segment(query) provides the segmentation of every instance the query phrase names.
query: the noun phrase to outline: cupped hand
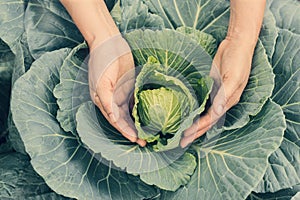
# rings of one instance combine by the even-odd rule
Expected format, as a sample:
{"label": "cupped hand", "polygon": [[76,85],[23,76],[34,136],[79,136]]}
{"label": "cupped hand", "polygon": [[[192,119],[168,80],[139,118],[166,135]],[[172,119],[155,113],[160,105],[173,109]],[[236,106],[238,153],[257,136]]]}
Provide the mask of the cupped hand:
{"label": "cupped hand", "polygon": [[129,47],[126,41],[119,35],[107,40],[96,46],[90,47],[89,70],[89,82],[91,97],[94,102],[111,125],[115,127],[122,135],[132,142],[135,142],[144,147],[147,143],[143,140],[138,138],[133,121],[130,115],[129,107],[130,99],[133,91],[135,78],[135,70],[133,58]]}
{"label": "cupped hand", "polygon": [[214,87],[211,94],[212,104],[206,113],[195,121],[192,126],[185,131],[180,144],[183,148],[201,136],[207,131],[223,116],[225,112],[238,103],[244,89],[248,81],[251,68],[252,57],[254,51],[254,47],[248,44],[247,41],[241,41],[228,38],[222,41],[214,58],[210,73],[210,75],[214,80]]}

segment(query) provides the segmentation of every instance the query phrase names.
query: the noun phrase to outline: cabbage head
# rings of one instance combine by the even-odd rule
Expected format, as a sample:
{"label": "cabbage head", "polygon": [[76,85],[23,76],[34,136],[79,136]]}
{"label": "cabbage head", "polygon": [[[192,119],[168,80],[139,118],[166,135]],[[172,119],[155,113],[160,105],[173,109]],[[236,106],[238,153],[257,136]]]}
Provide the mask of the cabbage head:
{"label": "cabbage head", "polygon": [[183,82],[185,79],[182,75],[174,76],[175,72],[167,66],[162,65],[155,57],[149,57],[147,63],[142,68],[140,73],[137,78],[134,95],[135,99],[135,103],[133,109],[133,115],[135,119],[135,124],[138,131],[138,137],[145,140],[152,145],[155,151],[166,150],[177,147],[180,141],[183,132],[192,121],[196,114],[200,114],[204,110],[212,85],[212,79],[208,77],[203,78],[200,75],[196,85],[197,89],[202,91],[205,96],[199,99],[188,81]]}

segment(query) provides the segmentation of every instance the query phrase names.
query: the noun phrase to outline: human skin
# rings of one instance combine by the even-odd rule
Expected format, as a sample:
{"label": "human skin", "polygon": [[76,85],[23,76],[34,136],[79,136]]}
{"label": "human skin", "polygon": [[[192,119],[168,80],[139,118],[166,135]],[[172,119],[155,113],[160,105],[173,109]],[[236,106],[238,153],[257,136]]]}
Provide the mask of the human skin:
{"label": "human skin", "polygon": [[[248,81],[254,49],[257,42],[263,18],[266,0],[230,0],[230,20],[226,38],[222,41],[214,58],[211,70],[210,75],[215,81],[215,95],[211,106],[206,114],[195,121],[193,125],[185,131],[182,139],[180,143],[181,147],[185,147],[203,134],[213,126],[220,118],[223,114],[238,102],[245,87]],[[127,72],[134,69],[134,64],[131,52],[121,56],[109,65],[97,83],[95,91],[91,96],[94,102],[99,108],[108,121],[121,132],[121,134],[133,142],[137,142],[141,146],[145,146],[146,142],[138,138],[134,126],[128,119],[126,114],[115,114],[115,110],[122,113],[121,107],[114,109],[113,94],[119,79]],[[91,52],[107,40],[120,34],[103,0],[61,0],[62,4],[64,5],[87,42]],[[121,40],[120,45],[116,45],[116,49],[120,46],[127,46],[126,40]]]}
{"label": "human skin", "polygon": [[201,136],[215,124],[225,112],[238,103],[244,89],[248,81],[251,68],[251,64],[255,46],[257,42],[263,19],[266,0],[230,0],[230,16],[229,25],[226,38],[221,43],[213,60],[213,64],[209,75],[214,79],[217,90],[211,106],[208,110],[206,114],[197,119],[191,127],[184,132],[184,135],[180,143],[181,147],[185,147],[193,141]]}
{"label": "human skin", "polygon": [[[104,72],[99,77],[99,79],[89,86],[95,88],[91,93],[91,98],[111,125],[115,127],[121,134],[132,142],[137,142],[140,146],[144,146],[147,144],[144,140],[137,138],[136,130],[132,121],[129,115],[128,108],[125,101],[119,102],[115,102],[120,100],[119,95],[114,99],[114,95],[119,79],[123,77],[127,72],[134,71],[134,61],[127,42],[120,35],[120,33],[109,12],[103,0],[61,0],[61,2],[65,7],[69,13],[85,39],[90,49],[90,56],[89,65],[93,65],[93,71],[89,71],[89,73],[98,73],[97,69]],[[115,49],[115,52],[110,53],[115,54],[113,62],[109,63],[109,66],[103,66],[101,60],[106,59],[106,57],[112,55],[101,55],[101,44],[106,45],[111,49]],[[128,90],[124,92],[130,92],[130,88],[127,86]],[[124,85],[130,85],[128,82]]]}

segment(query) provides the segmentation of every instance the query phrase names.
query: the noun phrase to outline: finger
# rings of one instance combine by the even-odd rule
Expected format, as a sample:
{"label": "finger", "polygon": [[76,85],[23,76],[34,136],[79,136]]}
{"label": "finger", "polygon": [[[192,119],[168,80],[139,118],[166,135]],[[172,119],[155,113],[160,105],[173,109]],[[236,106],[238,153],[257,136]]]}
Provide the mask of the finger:
{"label": "finger", "polygon": [[[113,124],[122,135],[126,138],[132,142],[136,142],[138,144],[142,147],[143,147],[146,145],[146,141],[139,138],[137,138],[137,131],[131,118],[127,113],[125,117],[124,114],[121,114],[120,117],[117,122]],[[124,110],[121,110],[120,113],[124,113]]]}
{"label": "finger", "polygon": [[215,97],[212,105],[208,110],[206,114],[198,119],[197,121],[193,123],[193,125],[184,132],[184,136],[189,136],[194,134],[207,127],[211,127],[213,124],[217,122],[220,117],[224,114],[224,108],[226,103],[226,99],[223,87],[221,87],[217,93]]}
{"label": "finger", "polygon": [[[136,142],[138,144],[142,147],[143,147],[146,145],[146,141],[141,139],[137,138],[136,129],[132,127],[134,127],[134,125],[130,127],[128,120],[120,120],[112,123],[111,123],[123,136],[132,142]],[[101,110],[103,109],[102,105],[97,95],[95,98],[95,103],[99,108]],[[104,112],[102,112],[104,116],[108,119],[108,117],[106,113]],[[124,114],[122,114],[122,117],[124,117]],[[124,113],[124,110],[123,112],[120,113]],[[127,118],[128,119],[128,115]]]}
{"label": "finger", "polygon": [[113,123],[122,135],[132,142],[136,142],[137,140],[137,136],[135,128],[130,124],[126,118],[120,117],[116,123]]}
{"label": "finger", "polygon": [[101,111],[101,112],[107,120],[110,118],[108,117],[106,112],[104,112],[103,107],[98,96],[95,94],[94,98],[94,102],[96,105]]}
{"label": "finger", "polygon": [[98,106],[105,115],[108,121],[112,123],[116,122],[118,120],[119,116],[118,109],[119,111],[118,106],[113,100],[113,85],[112,85],[110,80],[106,79],[105,79],[101,82],[101,86],[97,88],[97,94],[99,98],[100,103],[100,106]]}
{"label": "finger", "polygon": [[208,110],[207,114],[206,114],[199,119],[188,129],[184,132],[184,136],[189,136],[194,135],[198,132],[205,133],[201,130],[207,130],[213,126],[224,114],[227,110],[237,103],[238,103],[240,97],[243,90],[243,86],[236,84],[232,84],[232,82],[222,84],[215,97],[212,105]]}
{"label": "finger", "polygon": [[210,125],[211,123],[211,119],[209,115],[207,114],[203,116],[202,116],[193,123],[191,127],[189,127],[186,131],[185,129],[184,136],[189,136],[196,133],[198,131],[204,127],[206,127]]}
{"label": "finger", "polygon": [[115,101],[117,105],[127,104],[127,105],[129,104],[130,96],[132,93],[134,89],[135,75],[135,70],[133,69],[131,70],[130,70],[121,77],[116,85],[114,92],[114,103]]}
{"label": "finger", "polygon": [[208,126],[206,127],[200,131],[199,130],[196,134],[188,135],[190,136],[185,136],[181,139],[180,144],[181,147],[184,148],[190,144],[195,140],[201,136],[210,129],[210,126]]}
{"label": "finger", "polygon": [[137,131],[135,127],[134,123],[130,115],[128,107],[128,104],[124,104],[121,106],[119,106],[119,110],[120,116],[117,122],[115,123],[116,125],[119,129],[122,135],[127,138],[131,141],[133,142],[137,141]]}
{"label": "finger", "polygon": [[[207,113],[195,122],[190,128],[185,131],[184,136],[181,141],[180,144],[182,148],[184,148],[189,144],[193,142],[193,141],[201,136],[212,127],[229,108],[237,102],[237,101],[232,99],[239,99],[240,94],[241,94],[240,90],[235,90],[236,92],[235,93],[233,89],[231,89],[235,87],[230,87],[230,83],[227,90],[223,89],[227,86],[222,85],[215,97],[212,105],[209,109]],[[230,92],[225,92],[226,90]]]}
{"label": "finger", "polygon": [[136,142],[138,144],[142,147],[145,147],[146,145],[146,141],[138,138]]}

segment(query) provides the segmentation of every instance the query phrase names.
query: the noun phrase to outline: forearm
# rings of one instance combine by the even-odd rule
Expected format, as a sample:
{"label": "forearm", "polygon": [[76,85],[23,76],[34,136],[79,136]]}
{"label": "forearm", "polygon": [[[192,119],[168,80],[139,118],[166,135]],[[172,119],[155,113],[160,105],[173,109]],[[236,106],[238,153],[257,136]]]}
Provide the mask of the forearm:
{"label": "forearm", "polygon": [[262,23],[265,9],[266,0],[230,0],[230,19],[228,31],[227,36],[228,39],[243,41],[254,48],[258,38]]}
{"label": "forearm", "polygon": [[108,38],[119,34],[119,31],[110,14],[103,0],[61,0],[61,2],[65,7],[69,13],[85,39],[87,42],[90,48],[93,48]]}

